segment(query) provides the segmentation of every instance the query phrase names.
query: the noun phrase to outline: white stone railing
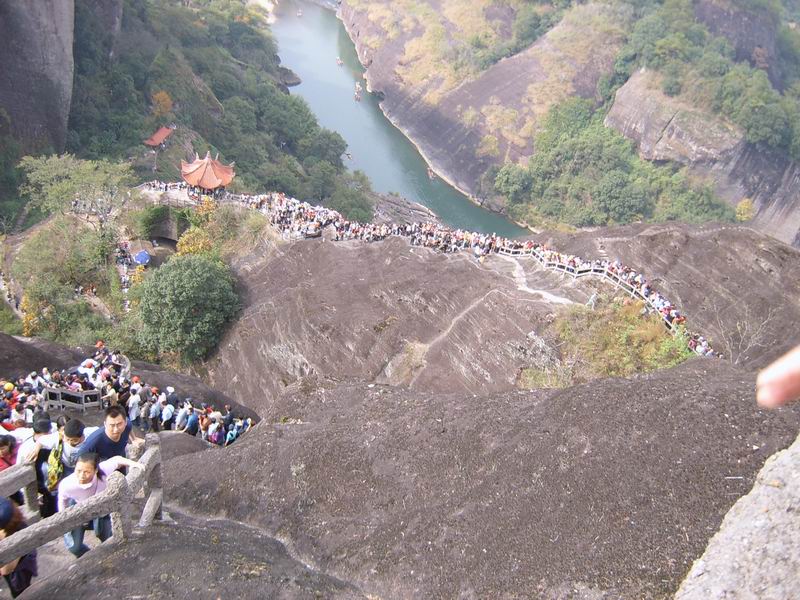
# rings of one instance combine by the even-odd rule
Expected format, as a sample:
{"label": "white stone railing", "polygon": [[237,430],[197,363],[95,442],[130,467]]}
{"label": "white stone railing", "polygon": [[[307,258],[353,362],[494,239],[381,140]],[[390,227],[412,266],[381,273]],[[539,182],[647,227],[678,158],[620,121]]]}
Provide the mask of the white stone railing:
{"label": "white stone railing", "polygon": [[[140,469],[134,469],[125,477],[119,471],[109,475],[106,490],[50,517],[38,521],[0,541],[0,564],[5,564],[63,535],[95,518],[110,515],[112,531],[111,543],[119,543],[130,537],[133,527],[133,497],[143,490],[146,502],[137,526],[145,528],[156,519],[161,519],[163,499],[160,441],[157,434],[149,434],[138,462],[144,466]],[[36,476],[33,464],[25,463],[11,467],[0,473],[0,494],[7,496],[24,487],[26,517],[33,522],[39,517],[36,505]],[[29,514],[33,510],[36,516]]]}
{"label": "white stone railing", "polygon": [[562,272],[576,279],[581,277],[592,276],[609,281],[626,292],[632,297],[636,297],[643,301],[648,308],[656,313],[662,320],[667,328],[672,332],[676,326],[652,303],[650,299],[637,288],[606,267],[592,265],[588,266],[577,267],[549,259],[535,249],[523,249],[511,250],[500,248],[497,252],[502,255],[514,257],[531,257],[538,261],[542,267],[549,270]]}

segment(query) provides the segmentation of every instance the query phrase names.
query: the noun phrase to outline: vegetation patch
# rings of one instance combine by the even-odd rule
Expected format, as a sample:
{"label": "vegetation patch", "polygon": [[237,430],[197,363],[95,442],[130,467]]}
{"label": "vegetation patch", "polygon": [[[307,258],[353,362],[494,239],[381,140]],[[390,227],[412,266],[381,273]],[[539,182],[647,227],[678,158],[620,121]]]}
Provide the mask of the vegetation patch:
{"label": "vegetation patch", "polygon": [[644,220],[679,220],[693,222],[712,220],[733,220],[733,210],[715,197],[710,188],[695,188],[680,171],[651,164],[639,158],[632,144],[617,132],[603,125],[602,114],[594,111],[590,101],[572,99],[552,108],[535,140],[536,153],[525,167],[509,163],[500,169],[495,179],[495,190],[509,200],[509,213],[514,219],[534,225],[546,224],[554,221],[576,226],[604,225]]}

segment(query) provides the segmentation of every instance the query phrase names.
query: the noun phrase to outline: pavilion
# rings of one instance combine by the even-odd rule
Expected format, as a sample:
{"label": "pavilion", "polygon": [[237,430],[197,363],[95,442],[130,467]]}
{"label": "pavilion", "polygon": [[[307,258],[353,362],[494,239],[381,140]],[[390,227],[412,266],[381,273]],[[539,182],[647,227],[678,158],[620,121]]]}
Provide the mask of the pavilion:
{"label": "pavilion", "polygon": [[168,127],[162,126],[148,139],[143,141],[144,144],[150,147],[154,148],[161,147],[166,141],[173,132],[175,127]]}
{"label": "pavilion", "polygon": [[181,174],[184,181],[191,186],[195,187],[210,193],[218,189],[223,188],[230,184],[235,176],[234,168],[234,162],[229,165],[223,165],[218,159],[218,153],[215,158],[211,158],[209,151],[202,160],[196,152],[195,159],[190,163],[181,160]]}

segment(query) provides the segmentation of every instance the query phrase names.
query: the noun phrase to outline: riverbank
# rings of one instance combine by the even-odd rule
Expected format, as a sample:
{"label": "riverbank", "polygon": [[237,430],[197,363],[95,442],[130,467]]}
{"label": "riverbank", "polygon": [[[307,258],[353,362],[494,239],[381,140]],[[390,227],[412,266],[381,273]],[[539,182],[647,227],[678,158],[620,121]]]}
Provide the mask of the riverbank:
{"label": "riverbank", "polygon": [[[362,170],[369,178],[376,193],[383,194],[395,193],[434,211],[443,222],[452,227],[515,238],[528,233],[503,215],[481,208],[479,203],[463,194],[461,182],[440,164],[431,148],[421,148],[402,130],[389,120],[380,105],[381,98],[374,94],[363,94],[360,101],[354,101],[353,90],[357,83],[364,85],[364,68],[351,38],[329,3],[285,0],[276,6],[276,24],[270,28],[278,46],[281,63],[299,75],[303,82],[291,91],[305,100],[321,125],[342,135],[348,146],[347,166],[351,170]],[[439,176],[429,177],[429,164]]]}
{"label": "riverbank", "polygon": [[398,117],[386,109],[382,92],[376,94],[371,83],[368,61],[363,58],[358,42],[358,36],[354,35],[346,20],[342,17],[340,9],[342,5],[338,4],[335,10],[330,3],[323,0],[306,0],[335,11],[337,19],[342,23],[343,27],[356,50],[356,54],[362,66],[365,70],[364,79],[368,92],[377,95],[380,99],[378,104],[384,116],[415,148],[434,174],[467,198],[474,204],[493,213],[508,217],[507,213],[504,209],[498,210],[492,205],[485,206],[485,202],[473,195],[471,190],[458,182],[454,174],[447,171],[441,165],[436,163],[431,156],[435,149],[422,146],[420,141],[414,138],[409,128],[403,125]]}

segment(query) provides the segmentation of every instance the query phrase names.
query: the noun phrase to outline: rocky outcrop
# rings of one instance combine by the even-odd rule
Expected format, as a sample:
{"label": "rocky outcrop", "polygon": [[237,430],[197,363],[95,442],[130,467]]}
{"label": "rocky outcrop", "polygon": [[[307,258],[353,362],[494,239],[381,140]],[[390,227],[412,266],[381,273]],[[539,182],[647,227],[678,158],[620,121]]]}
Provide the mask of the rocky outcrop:
{"label": "rocky outcrop", "polygon": [[269,410],[264,421],[228,450],[180,457],[165,466],[167,497],[196,512],[248,521],[283,539],[296,557],[344,581],[352,582],[371,598],[431,598],[662,599],[672,594],[735,500],[748,490],[767,457],[792,443],[800,425],[800,407],[769,413],[758,410],[753,397],[754,376],[744,376],[722,361],[696,359],[679,367],[632,380],[603,380],[561,391],[517,392],[476,396],[456,392],[435,394],[356,382],[294,387]]}
{"label": "rocky outcrop", "polygon": [[72,0],[30,0],[23,2],[0,2],[0,54],[3,58],[3,65],[0,71],[0,106],[10,117],[12,135],[21,142],[25,152],[47,149],[62,151],[66,141],[67,122],[70,110],[73,81],[73,54],[74,4]]}
{"label": "rocky outcrop", "polygon": [[[532,261],[513,262],[493,255],[482,265],[466,253],[444,255],[409,245],[405,239],[392,238],[382,243],[303,241],[269,251],[262,248],[235,262],[245,309],[204,368],[211,386],[224,389],[259,413],[269,410],[278,394],[298,382],[335,377],[355,377],[373,382],[408,386],[419,391],[486,393],[514,390],[520,370],[534,365],[541,356],[538,343],[562,302],[585,303],[594,283],[544,272]],[[790,347],[800,334],[800,252],[751,229],[733,226],[697,228],[682,225],[636,226],[566,235],[548,234],[537,237],[561,250],[589,258],[614,258],[640,270],[688,315],[690,327],[709,336],[726,358],[752,369],[762,365]]]}
{"label": "rocky outcrop", "polygon": [[695,563],[676,595],[676,600],[721,600],[733,598],[757,598],[761,600],[781,600],[800,597],[800,581],[797,576],[800,571],[800,437],[791,447],[771,457],[759,474],[751,492],[739,500],[727,514],[718,533],[712,539],[705,553]]}
{"label": "rocky outcrop", "polygon": [[695,17],[702,23],[706,25],[712,34],[726,38],[734,48],[736,61],[748,61],[752,66],[766,70],[773,84],[780,89],[782,85],[782,77],[776,43],[778,18],[765,7],[748,6],[742,2],[735,3],[730,0],[699,0],[694,3]]}
{"label": "rocky outcrop", "polygon": [[336,242],[309,240],[281,246],[269,252],[261,248],[233,264],[242,286],[243,312],[222,341],[216,354],[204,366],[210,386],[231,390],[236,398],[249,398],[248,405],[259,413],[269,409],[277,395],[296,382],[332,377],[355,377],[425,390],[477,393],[514,389],[519,369],[529,366],[538,349],[530,332],[541,331],[560,302],[585,302],[590,293],[557,275],[534,268],[531,260],[524,264],[494,257],[484,266],[468,253],[443,254],[409,244],[406,239],[392,238],[382,243]]}
{"label": "rocky outcrop", "polygon": [[794,346],[800,335],[800,251],[749,228],[729,225],[711,225],[696,227],[680,224],[649,225],[637,224],[598,231],[546,235],[547,242],[562,251],[588,257],[607,257],[641,270],[659,291],[682,308],[689,318],[689,328],[709,336],[715,348],[728,360],[748,369],[761,368]]}
{"label": "rocky outcrop", "polygon": [[478,180],[490,165],[522,160],[532,153],[532,137],[538,121],[553,104],[575,95],[594,99],[599,78],[611,68],[624,37],[629,15],[623,10],[599,3],[577,6],[569,10],[559,24],[530,47],[514,56],[500,61],[471,79],[449,73],[447,67],[425,76],[432,56],[437,52],[425,46],[435,34],[430,22],[436,22],[444,34],[457,38],[460,24],[449,20],[435,2],[418,16],[408,13],[399,25],[392,3],[387,0],[364,6],[363,2],[344,0],[340,15],[364,65],[369,88],[382,96],[381,106],[387,117],[413,141],[435,170],[457,187],[471,194],[476,194]]}
{"label": "rocky outcrop", "polygon": [[780,152],[747,144],[741,131],[716,117],[699,111],[663,94],[656,85],[655,74],[643,70],[635,73],[617,93],[613,106],[606,118],[606,125],[614,128],[636,143],[643,158],[655,161],[674,161],[687,166],[691,174],[701,180],[711,183],[718,195],[733,205],[748,197],[754,202],[756,210],[753,226],[787,243],[800,247],[800,166]]}

